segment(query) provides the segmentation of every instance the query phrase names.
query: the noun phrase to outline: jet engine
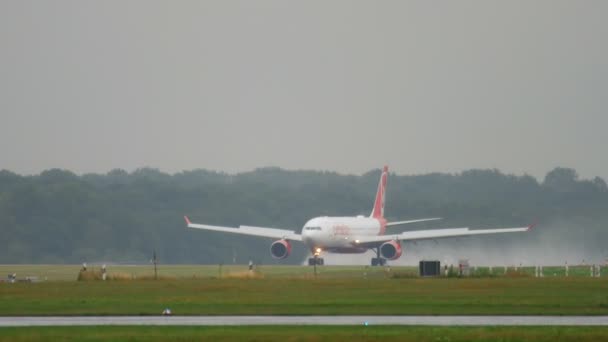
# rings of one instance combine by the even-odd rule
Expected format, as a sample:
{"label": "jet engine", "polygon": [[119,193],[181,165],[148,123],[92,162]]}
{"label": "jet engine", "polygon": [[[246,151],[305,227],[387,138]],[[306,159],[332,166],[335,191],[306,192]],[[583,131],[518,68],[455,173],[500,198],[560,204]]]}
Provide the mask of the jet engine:
{"label": "jet engine", "polygon": [[289,256],[291,252],[291,246],[290,242],[284,239],[273,242],[270,247],[270,249],[271,255],[276,259],[283,259]]}
{"label": "jet engine", "polygon": [[393,241],[386,242],[380,246],[380,252],[381,256],[387,259],[392,260],[398,259],[402,254],[402,250],[401,246],[398,242],[393,240]]}

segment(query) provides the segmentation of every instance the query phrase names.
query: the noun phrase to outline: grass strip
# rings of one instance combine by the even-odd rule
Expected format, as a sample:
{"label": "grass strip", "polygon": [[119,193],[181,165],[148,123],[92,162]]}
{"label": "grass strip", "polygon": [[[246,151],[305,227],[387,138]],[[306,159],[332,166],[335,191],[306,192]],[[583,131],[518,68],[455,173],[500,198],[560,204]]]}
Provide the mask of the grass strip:
{"label": "grass strip", "polygon": [[179,315],[427,315],[608,315],[608,282],[600,278],[523,278],[475,278],[461,279],[453,278],[431,279],[414,278],[394,279],[358,279],[346,278],[309,280],[277,278],[251,279],[199,279],[69,282],[56,282],[0,284],[0,315],[8,316],[31,315],[159,315],[166,306]]}
{"label": "grass strip", "polygon": [[608,341],[608,327],[458,327],[386,326],[300,326],[207,327],[175,326],[160,327],[154,326],[87,326],[85,327],[46,327],[6,328],[0,329],[0,341],[152,341],[198,341],[202,340],[225,341],[237,340],[242,341],[366,341],[465,341],[574,341],[580,342],[591,341]]}

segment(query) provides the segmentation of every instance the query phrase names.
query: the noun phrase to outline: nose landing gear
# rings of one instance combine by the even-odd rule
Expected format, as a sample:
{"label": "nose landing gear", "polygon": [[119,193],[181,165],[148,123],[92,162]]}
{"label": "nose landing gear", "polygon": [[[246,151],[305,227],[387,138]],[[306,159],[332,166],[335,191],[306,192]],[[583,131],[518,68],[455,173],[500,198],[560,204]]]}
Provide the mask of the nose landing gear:
{"label": "nose landing gear", "polygon": [[324,265],[324,259],[319,257],[319,256],[321,252],[321,248],[315,248],[313,251],[313,257],[308,259],[308,264],[309,266]]}
{"label": "nose landing gear", "polygon": [[324,265],[324,259],[322,258],[317,257],[313,257],[308,259],[308,264],[309,266],[318,265]]}

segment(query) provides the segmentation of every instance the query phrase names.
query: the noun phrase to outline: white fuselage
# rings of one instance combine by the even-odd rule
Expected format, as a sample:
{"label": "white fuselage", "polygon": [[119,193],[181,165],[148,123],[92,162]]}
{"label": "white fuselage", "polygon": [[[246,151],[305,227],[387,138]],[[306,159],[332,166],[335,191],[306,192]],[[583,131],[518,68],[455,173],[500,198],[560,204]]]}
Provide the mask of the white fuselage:
{"label": "white fuselage", "polygon": [[362,216],[356,217],[317,217],[310,220],[305,224],[302,230],[302,241],[306,244],[309,249],[313,251],[319,248],[324,251],[332,252],[351,253],[364,253],[369,248],[354,247],[356,237],[363,236],[376,236],[384,233],[384,223],[380,219]]}

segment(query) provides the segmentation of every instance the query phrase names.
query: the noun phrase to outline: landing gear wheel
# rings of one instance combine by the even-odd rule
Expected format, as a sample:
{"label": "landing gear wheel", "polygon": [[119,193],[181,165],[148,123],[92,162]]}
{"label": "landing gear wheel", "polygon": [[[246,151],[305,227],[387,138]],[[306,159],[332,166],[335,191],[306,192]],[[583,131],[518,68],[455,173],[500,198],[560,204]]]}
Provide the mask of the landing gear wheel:
{"label": "landing gear wheel", "polygon": [[308,264],[309,266],[320,265],[324,265],[324,259],[322,258],[309,258],[308,260]]}
{"label": "landing gear wheel", "polygon": [[386,265],[386,259],[382,258],[372,258],[371,261],[371,266],[382,266]]}

